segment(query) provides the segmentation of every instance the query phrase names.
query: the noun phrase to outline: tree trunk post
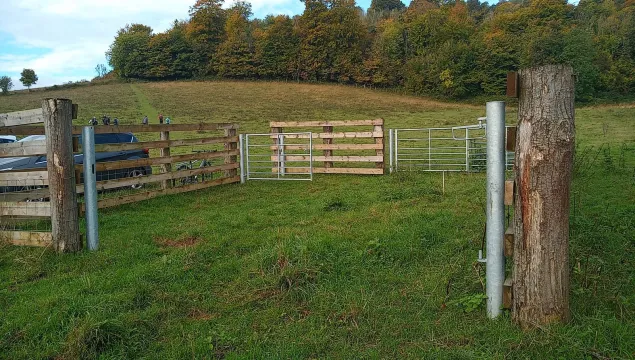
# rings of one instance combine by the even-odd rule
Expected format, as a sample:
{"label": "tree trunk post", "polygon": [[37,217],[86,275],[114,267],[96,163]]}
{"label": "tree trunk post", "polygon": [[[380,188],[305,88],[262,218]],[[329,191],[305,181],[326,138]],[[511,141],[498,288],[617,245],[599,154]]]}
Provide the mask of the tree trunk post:
{"label": "tree trunk post", "polygon": [[569,197],[572,175],[575,137],[574,80],[572,67],[563,65],[549,65],[520,71],[519,118],[515,163],[517,192],[515,200],[514,231],[515,238],[514,249],[513,293],[512,319],[525,329],[557,322],[567,322],[570,316],[569,307],[570,276],[568,259],[569,225]]}
{"label": "tree trunk post", "polygon": [[42,106],[46,138],[47,160],[47,167],[49,183],[53,245],[56,251],[62,253],[80,251],[82,246],[79,232],[78,213],[78,208],[76,196],[76,184],[73,151],[72,130],[72,120],[73,108],[71,100],[63,99],[43,99]]}

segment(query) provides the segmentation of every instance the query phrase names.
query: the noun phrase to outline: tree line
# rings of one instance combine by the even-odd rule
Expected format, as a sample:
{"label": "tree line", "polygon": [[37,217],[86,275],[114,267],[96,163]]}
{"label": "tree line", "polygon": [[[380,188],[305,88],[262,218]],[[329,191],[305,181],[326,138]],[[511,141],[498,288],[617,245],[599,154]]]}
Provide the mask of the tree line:
{"label": "tree line", "polygon": [[599,97],[632,94],[635,90],[635,0],[581,0],[576,6],[564,0],[524,0],[502,1],[493,5],[477,0],[413,0],[407,8],[400,0],[373,0],[369,9],[363,10],[352,0],[304,0],[305,11],[299,16],[271,15],[263,19],[253,18],[251,4],[238,0],[225,10],[222,0],[197,0],[190,9],[188,19],[177,21],[166,32],[156,33],[147,25],[131,24],[119,30],[106,55],[116,75],[125,79],[167,80],[210,77],[330,82],[380,87],[401,87],[412,93],[455,98],[482,95],[501,95],[504,91],[507,71],[555,62],[573,65],[576,77],[576,96],[580,101]]}
{"label": "tree line", "polygon": [[[28,88],[29,92],[31,86],[37,83],[38,77],[33,69],[23,69],[21,76],[20,81],[24,86]],[[9,76],[0,76],[0,89],[3,95],[7,95],[8,93],[14,86],[12,80]]]}

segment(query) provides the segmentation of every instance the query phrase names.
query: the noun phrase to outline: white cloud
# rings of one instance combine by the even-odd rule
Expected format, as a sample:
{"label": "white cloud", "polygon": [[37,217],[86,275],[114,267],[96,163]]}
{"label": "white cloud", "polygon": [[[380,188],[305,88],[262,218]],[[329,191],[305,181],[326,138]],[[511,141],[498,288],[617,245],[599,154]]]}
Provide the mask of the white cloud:
{"label": "white cloud", "polygon": [[[95,64],[105,63],[105,53],[119,29],[130,23],[141,23],[150,26],[158,33],[170,27],[174,19],[187,19],[190,6],[194,4],[195,0],[107,0],[103,1],[87,0],[0,0],[0,14],[4,14],[0,26],[0,35],[7,34],[12,40],[11,53],[1,49],[4,43],[0,42],[0,72],[13,77],[15,86],[19,89],[19,72],[24,68],[33,68],[40,78],[37,86],[46,86],[62,82],[93,77]],[[304,5],[298,0],[251,0],[253,11],[259,18],[270,13],[278,14],[282,13],[291,15],[302,11]],[[43,55],[28,55],[33,48],[45,50]],[[234,1],[226,1],[225,6],[229,7]]]}

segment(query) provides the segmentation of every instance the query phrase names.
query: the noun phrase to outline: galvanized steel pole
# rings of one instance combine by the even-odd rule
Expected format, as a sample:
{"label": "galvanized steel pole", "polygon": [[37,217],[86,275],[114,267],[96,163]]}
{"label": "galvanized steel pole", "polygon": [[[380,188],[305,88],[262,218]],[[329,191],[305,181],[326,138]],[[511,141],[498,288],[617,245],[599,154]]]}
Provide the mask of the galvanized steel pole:
{"label": "galvanized steel pole", "polygon": [[94,133],[94,127],[91,126],[83,128],[82,135],[83,164],[84,186],[85,215],[86,221],[87,245],[88,251],[97,251],[99,243],[98,230],[97,200],[96,177],[96,172],[95,168],[96,164]]}
{"label": "galvanized steel pole", "polygon": [[245,184],[245,166],[244,145],[244,134],[239,134],[239,143],[240,163],[240,174],[241,184]]}
{"label": "galvanized steel pole", "polygon": [[503,248],[504,231],[504,197],[505,175],[505,102],[488,102],[486,106],[487,124],[487,216],[486,235],[486,279],[487,313],[489,318],[495,318],[500,315],[503,301],[503,291],[505,264]]}
{"label": "galvanized steel pole", "polygon": [[394,130],[393,129],[389,129],[389,169],[390,173],[393,173],[393,161],[394,151],[393,153],[394,139],[393,134]]}

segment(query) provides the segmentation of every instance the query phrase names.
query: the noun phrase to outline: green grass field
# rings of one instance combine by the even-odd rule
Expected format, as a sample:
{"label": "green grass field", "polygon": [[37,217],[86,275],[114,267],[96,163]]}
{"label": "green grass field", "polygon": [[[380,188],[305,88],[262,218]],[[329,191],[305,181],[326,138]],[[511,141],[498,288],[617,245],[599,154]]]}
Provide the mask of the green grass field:
{"label": "green grass field", "polygon": [[[635,359],[635,105],[577,109],[578,148],[571,214],[572,323],[523,333],[511,323],[508,313],[496,322],[487,320],[482,306],[471,312],[470,302],[483,293],[484,270],[475,263],[484,230],[485,187],[483,174],[449,174],[443,194],[440,174],[399,173],[388,176],[316,176],[313,182],[251,182],[156,199],[100,212],[100,252],[58,256],[49,250],[0,246],[0,358],[13,359],[157,359],[244,359],[420,358],[441,359]],[[341,86],[232,82],[181,82],[94,86],[0,97],[0,113],[38,107],[42,97],[68,97],[80,105],[79,124],[104,113],[121,118],[123,123],[139,123],[146,113],[155,123],[158,111],[170,116],[177,122],[239,122],[242,133],[267,132],[269,120],[332,120],[384,118],[388,128],[440,126],[471,123],[484,114],[484,107],[440,103],[419,98]],[[516,115],[512,107],[507,122],[513,123]]]}

